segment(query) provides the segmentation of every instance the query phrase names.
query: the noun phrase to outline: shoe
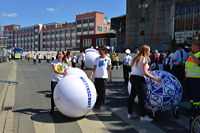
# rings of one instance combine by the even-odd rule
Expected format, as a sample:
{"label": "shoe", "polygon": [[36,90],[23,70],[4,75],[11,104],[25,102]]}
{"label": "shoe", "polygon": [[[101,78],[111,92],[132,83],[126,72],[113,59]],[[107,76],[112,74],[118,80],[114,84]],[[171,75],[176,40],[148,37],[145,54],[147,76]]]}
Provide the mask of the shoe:
{"label": "shoe", "polygon": [[134,119],[138,116],[135,114],[128,114],[127,117],[129,119]]}
{"label": "shoe", "polygon": [[140,121],[146,122],[150,122],[154,120],[153,119],[146,115],[142,117],[140,117]]}

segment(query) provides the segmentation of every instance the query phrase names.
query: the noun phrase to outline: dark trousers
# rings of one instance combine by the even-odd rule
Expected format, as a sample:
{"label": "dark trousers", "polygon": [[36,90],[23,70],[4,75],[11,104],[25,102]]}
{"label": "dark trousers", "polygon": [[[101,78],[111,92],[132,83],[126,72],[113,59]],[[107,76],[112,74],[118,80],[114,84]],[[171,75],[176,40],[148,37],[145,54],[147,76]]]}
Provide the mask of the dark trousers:
{"label": "dark trousers", "polygon": [[39,59],[38,62],[41,63],[41,59]]}
{"label": "dark trousers", "polygon": [[33,63],[36,64],[36,59],[35,60],[34,58]]}
{"label": "dark trousers", "polygon": [[81,61],[81,68],[83,71],[85,64],[85,63],[82,59]]}
{"label": "dark trousers", "polygon": [[145,78],[141,76],[133,75],[131,75],[130,80],[132,86],[130,96],[129,94],[128,103],[128,113],[131,114],[133,113],[133,103],[136,96],[138,96],[139,103],[138,104],[139,106],[140,116],[144,116],[146,112],[145,106],[146,90],[146,85]]}
{"label": "dark trousers", "polygon": [[53,96],[55,87],[56,86],[58,82],[51,81],[51,111],[54,111],[55,104],[54,101],[54,94]]}
{"label": "dark trousers", "polygon": [[128,84],[129,78],[129,74],[131,71],[131,66],[123,65],[123,71],[124,81],[126,84],[127,86]]}
{"label": "dark trousers", "polygon": [[189,100],[193,100],[195,102],[200,102],[200,78],[186,78],[186,89],[187,95],[189,99]]}
{"label": "dark trousers", "polygon": [[72,67],[74,67],[75,69],[76,63],[72,62]]}
{"label": "dark trousers", "polygon": [[164,65],[164,71],[171,72],[170,67],[170,65]]}
{"label": "dark trousers", "polygon": [[184,86],[185,78],[185,71],[183,66],[178,65],[174,65],[172,69],[172,74],[177,77],[180,82],[182,85],[183,86]]}
{"label": "dark trousers", "polygon": [[104,104],[105,103],[106,93],[107,79],[99,78],[95,78],[95,81],[94,82],[97,93],[97,100],[95,104],[95,106],[100,106]]}

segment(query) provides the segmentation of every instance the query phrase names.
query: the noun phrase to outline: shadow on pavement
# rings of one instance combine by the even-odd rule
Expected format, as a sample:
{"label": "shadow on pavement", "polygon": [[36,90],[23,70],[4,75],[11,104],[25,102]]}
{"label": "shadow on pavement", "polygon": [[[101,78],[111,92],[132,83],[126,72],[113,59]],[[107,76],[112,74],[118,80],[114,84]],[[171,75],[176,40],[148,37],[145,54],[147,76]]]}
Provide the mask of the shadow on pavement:
{"label": "shadow on pavement", "polygon": [[50,115],[50,110],[48,109],[36,109],[29,108],[25,109],[15,110],[12,112],[19,113],[30,115],[31,115],[31,119],[34,121],[46,123],[67,123],[74,122],[83,118],[84,117],[77,118],[73,118],[67,117],[62,114],[58,111],[55,111],[53,115],[51,113]]}
{"label": "shadow on pavement", "polygon": [[46,96],[44,97],[51,98],[51,91],[47,90],[45,91],[37,91],[37,93],[44,94]]}

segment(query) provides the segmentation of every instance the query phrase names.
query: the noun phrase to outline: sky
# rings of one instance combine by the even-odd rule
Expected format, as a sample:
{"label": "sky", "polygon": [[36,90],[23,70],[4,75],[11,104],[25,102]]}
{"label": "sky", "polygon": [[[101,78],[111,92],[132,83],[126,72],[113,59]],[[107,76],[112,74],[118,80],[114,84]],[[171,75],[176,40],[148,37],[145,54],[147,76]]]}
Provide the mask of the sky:
{"label": "sky", "polygon": [[0,0],[0,25],[5,26],[5,25],[16,24],[21,26],[22,27],[26,27],[31,26],[35,24],[43,24],[55,22],[61,23],[68,22],[75,22],[75,19],[77,14],[90,12],[97,11],[104,13],[105,17],[111,19],[109,18],[116,17],[122,15],[126,13],[126,0]]}

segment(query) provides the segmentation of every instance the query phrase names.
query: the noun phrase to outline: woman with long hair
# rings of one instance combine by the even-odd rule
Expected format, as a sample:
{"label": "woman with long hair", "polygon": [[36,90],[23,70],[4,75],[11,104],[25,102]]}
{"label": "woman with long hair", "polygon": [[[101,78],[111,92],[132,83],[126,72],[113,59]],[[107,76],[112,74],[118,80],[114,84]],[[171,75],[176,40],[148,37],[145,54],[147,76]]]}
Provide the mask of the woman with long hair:
{"label": "woman with long hair", "polygon": [[51,95],[52,93],[51,98],[51,111],[52,115],[54,113],[54,109],[55,105],[53,95],[55,87],[60,80],[65,76],[67,75],[67,67],[65,59],[65,55],[64,51],[58,50],[60,51],[57,51],[56,59],[52,61],[52,68],[53,72],[52,70],[51,83]]}
{"label": "woman with long hair", "polygon": [[148,77],[158,82],[161,82],[161,79],[155,77],[148,72],[149,67],[148,62],[148,57],[150,54],[150,47],[147,45],[143,45],[140,49],[140,50],[138,54],[132,61],[132,70],[130,80],[132,86],[130,94],[128,100],[128,113],[127,118],[130,119],[135,117],[135,114],[133,114],[133,103],[136,96],[138,96],[139,101],[138,106],[139,104],[140,120],[143,121],[152,121],[153,119],[146,115],[145,103],[146,93],[146,85],[144,76]]}

